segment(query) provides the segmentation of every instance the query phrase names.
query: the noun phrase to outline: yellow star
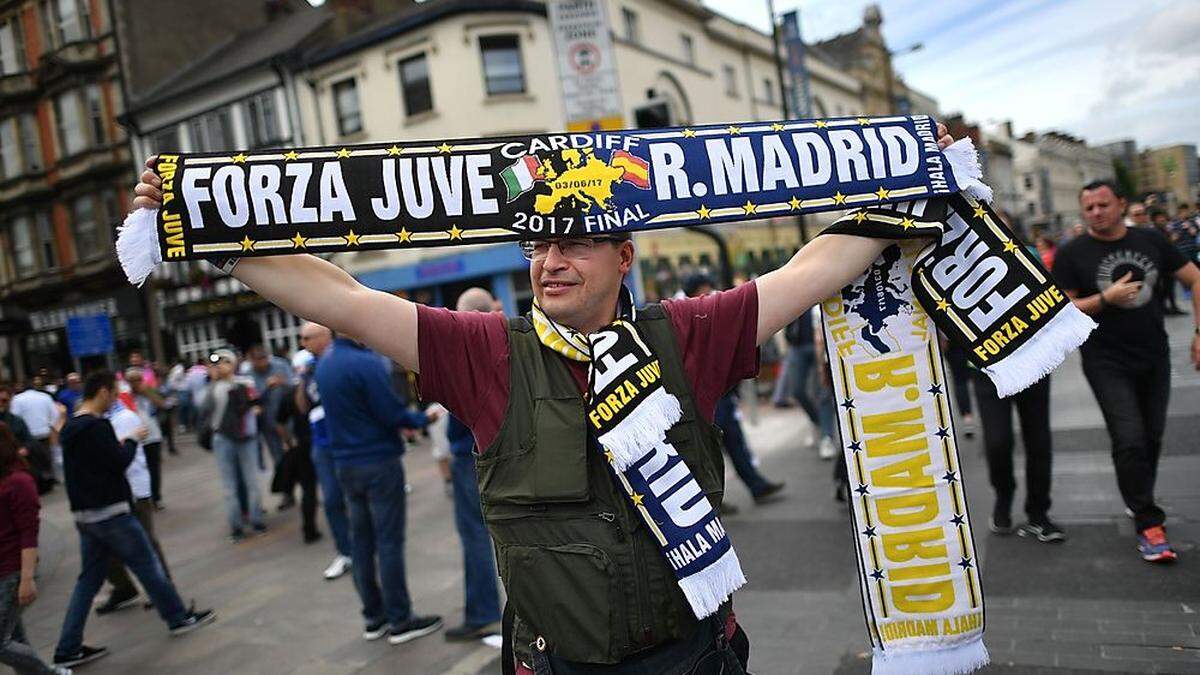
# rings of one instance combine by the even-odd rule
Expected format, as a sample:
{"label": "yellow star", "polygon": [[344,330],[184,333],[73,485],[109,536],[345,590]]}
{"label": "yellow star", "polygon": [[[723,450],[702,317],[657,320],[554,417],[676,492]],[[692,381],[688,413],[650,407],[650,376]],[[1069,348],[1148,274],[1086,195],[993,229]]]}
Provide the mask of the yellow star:
{"label": "yellow star", "polygon": [[411,241],[412,234],[406,228],[402,228],[396,235],[401,243],[407,243]]}
{"label": "yellow star", "polygon": [[858,123],[863,126],[866,126],[870,124],[870,119],[865,117],[860,117],[856,119]]}
{"label": "yellow star", "polygon": [[781,132],[785,130],[785,125],[778,123],[774,123],[771,125],[771,129],[776,132]]}
{"label": "yellow star", "polygon": [[910,217],[906,217],[902,219],[901,225],[905,231],[906,231],[912,227],[915,227],[915,222]]}
{"label": "yellow star", "polygon": [[388,156],[396,156],[400,155],[401,150],[398,146],[394,145],[387,149]]}
{"label": "yellow star", "polygon": [[852,218],[859,224],[868,219],[868,214],[864,211],[858,211]]}
{"label": "yellow star", "polygon": [[292,150],[283,155],[285,161],[291,160],[295,160],[299,158],[299,154]]}
{"label": "yellow star", "polygon": [[985,219],[986,213],[985,209],[981,206],[976,206],[973,210],[973,216],[981,220]]}
{"label": "yellow star", "polygon": [[644,498],[644,496],[635,492],[631,496],[631,500],[634,506],[642,506],[642,502]]}
{"label": "yellow star", "polygon": [[755,214],[757,211],[758,206],[754,204],[749,200],[742,207],[746,215]]}
{"label": "yellow star", "polygon": [[448,154],[452,151],[453,147],[446,142],[442,142],[444,143],[436,148],[441,152]]}
{"label": "yellow star", "polygon": [[1011,240],[1005,242],[1004,247],[1004,252],[1012,252],[1018,249],[1016,244]]}
{"label": "yellow star", "polygon": [[243,252],[249,251],[253,251],[255,242],[248,237],[249,236],[244,236],[243,240],[240,242]]}
{"label": "yellow star", "polygon": [[838,190],[833,197],[834,203],[837,204],[844,204],[846,201],[846,196],[839,192]]}
{"label": "yellow star", "polygon": [[303,237],[297,232],[291,240],[294,248],[305,248],[306,243],[307,239]]}
{"label": "yellow star", "polygon": [[462,232],[464,231],[457,227],[457,225],[453,225],[449,232],[451,240],[462,240]]}
{"label": "yellow star", "polygon": [[803,202],[794,195],[788,203],[792,210],[799,210]]}
{"label": "yellow star", "polygon": [[735,135],[740,134],[741,130],[739,126],[731,125],[727,128],[727,132],[731,135]]}
{"label": "yellow star", "polygon": [[706,206],[702,204],[697,211],[698,216],[702,219],[706,219],[710,217],[710,209]]}
{"label": "yellow star", "polygon": [[936,309],[940,311],[946,311],[949,307],[948,302],[944,299],[939,299],[936,305]]}
{"label": "yellow star", "polygon": [[821,120],[816,120],[814,123],[816,128],[826,128],[829,124],[825,121]]}
{"label": "yellow star", "polygon": [[347,244],[352,246],[359,245],[360,235],[357,234],[351,229],[348,234],[344,237]]}
{"label": "yellow star", "polygon": [[691,138],[696,136],[696,132],[692,129],[686,128],[681,131],[684,138]]}
{"label": "yellow star", "polygon": [[604,455],[607,461],[610,463],[614,462],[614,456],[612,452],[606,449],[604,452]]}
{"label": "yellow star", "polygon": [[889,191],[880,186],[878,190],[874,193],[880,201],[887,199],[889,195]]}
{"label": "yellow star", "polygon": [[244,163],[248,157],[244,153],[240,152],[231,158],[234,163]]}
{"label": "yellow star", "polygon": [[338,158],[348,158],[351,154],[351,150],[345,148],[341,148],[335,153]]}

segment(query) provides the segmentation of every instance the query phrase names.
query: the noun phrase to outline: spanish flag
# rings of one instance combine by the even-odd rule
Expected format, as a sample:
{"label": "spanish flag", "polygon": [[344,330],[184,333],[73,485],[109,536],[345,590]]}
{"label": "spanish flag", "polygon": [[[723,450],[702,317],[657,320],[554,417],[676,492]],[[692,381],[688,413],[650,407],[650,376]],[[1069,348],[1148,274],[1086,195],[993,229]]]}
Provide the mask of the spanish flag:
{"label": "spanish flag", "polygon": [[647,161],[623,150],[613,152],[610,162],[610,166],[623,168],[624,173],[620,181],[629,183],[638,188],[645,190],[650,188],[649,173],[649,166]]}

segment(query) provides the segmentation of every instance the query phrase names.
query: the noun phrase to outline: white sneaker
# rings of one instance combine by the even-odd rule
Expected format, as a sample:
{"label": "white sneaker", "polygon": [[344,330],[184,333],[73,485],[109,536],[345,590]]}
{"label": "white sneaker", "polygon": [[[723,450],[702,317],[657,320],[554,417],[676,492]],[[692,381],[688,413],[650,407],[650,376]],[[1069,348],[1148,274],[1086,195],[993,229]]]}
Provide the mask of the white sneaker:
{"label": "white sneaker", "polygon": [[832,460],[836,454],[836,450],[830,437],[825,436],[820,439],[818,449],[819,457],[823,460]]}
{"label": "white sneaker", "polygon": [[335,580],[350,570],[352,566],[352,561],[350,557],[338,555],[324,571],[322,576],[327,580]]}
{"label": "white sneaker", "polygon": [[482,638],[481,642],[485,645],[494,649],[501,649],[503,642],[501,635],[489,635]]}

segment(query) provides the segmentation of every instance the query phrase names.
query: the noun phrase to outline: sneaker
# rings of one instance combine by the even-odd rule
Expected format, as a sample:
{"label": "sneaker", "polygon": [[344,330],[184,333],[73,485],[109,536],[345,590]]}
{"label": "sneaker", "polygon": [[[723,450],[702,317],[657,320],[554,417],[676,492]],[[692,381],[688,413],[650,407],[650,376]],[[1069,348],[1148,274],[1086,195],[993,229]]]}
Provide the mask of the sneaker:
{"label": "sneaker", "polygon": [[296,505],[296,501],[293,495],[285,495],[277,506],[277,509],[280,513],[286,511],[292,508]]}
{"label": "sneaker", "polygon": [[393,645],[402,644],[418,638],[432,634],[441,628],[443,624],[441,617],[437,616],[418,616],[414,615],[399,627],[390,629],[388,637],[388,642]]}
{"label": "sneaker", "polygon": [[1055,542],[1063,542],[1066,538],[1065,532],[1059,527],[1046,518],[1043,518],[1036,521],[1030,521],[1020,526],[1018,533],[1021,537],[1029,536],[1036,537],[1038,541],[1050,543]]}
{"label": "sneaker", "polygon": [[170,628],[170,634],[173,636],[180,636],[189,633],[213,622],[216,617],[215,611],[211,609],[206,610],[202,610],[198,612],[193,609],[189,611],[188,615],[178,624]]}
{"label": "sneaker", "polygon": [[1000,512],[998,513],[993,513],[989,520],[989,528],[991,532],[1001,536],[1007,536],[1012,534],[1015,530],[1011,516],[1006,513]]}
{"label": "sneaker", "polygon": [[444,636],[447,641],[454,642],[463,642],[481,640],[491,635],[497,635],[499,631],[496,621],[488,624],[478,625],[474,625],[466,624],[448,629],[444,632]]}
{"label": "sneaker", "polygon": [[1124,514],[1128,519],[1133,520],[1135,519],[1135,514],[1133,510],[1129,507],[1125,507]]}
{"label": "sneaker", "polygon": [[246,536],[243,530],[239,528],[232,531],[229,536],[230,543],[236,544],[240,543],[245,540]]}
{"label": "sneaker", "polygon": [[140,595],[136,590],[131,592],[131,594],[125,594],[118,596],[115,590],[106,601],[95,608],[95,612],[99,615],[106,615],[124,609],[137,606]]}
{"label": "sneaker", "polygon": [[352,568],[352,559],[347,556],[337,555],[331,563],[323,572],[323,577],[327,580],[334,580],[346,574]]}
{"label": "sneaker", "polygon": [[323,537],[321,532],[315,530],[313,531],[303,533],[302,537],[304,544],[311,544],[321,540]]}
{"label": "sneaker", "polygon": [[502,649],[503,644],[503,640],[502,636],[498,634],[488,635],[481,639],[481,642],[485,645],[494,649]]}
{"label": "sneaker", "polygon": [[252,531],[255,536],[261,535],[266,533],[268,529],[266,525],[261,523],[257,523],[252,526]]}
{"label": "sneaker", "polygon": [[54,665],[60,667],[72,667],[92,662],[103,657],[108,655],[110,651],[105,647],[91,647],[83,644],[78,651],[68,655],[62,655],[56,654],[54,658]]}
{"label": "sneaker", "polygon": [[768,482],[763,490],[752,497],[757,505],[761,505],[775,501],[783,497],[779,494],[785,485],[783,482],[773,483]]}
{"label": "sneaker", "polygon": [[1152,562],[1168,563],[1177,560],[1177,555],[1170,545],[1166,538],[1164,527],[1160,525],[1147,528],[1138,534],[1138,549],[1145,561]]}
{"label": "sneaker", "polygon": [[363,639],[369,641],[374,641],[386,635],[390,632],[390,628],[386,619],[381,620],[367,624],[363,633]]}
{"label": "sneaker", "polygon": [[974,417],[972,414],[964,414],[962,418],[962,433],[966,439],[973,439],[976,431],[976,425]]}
{"label": "sneaker", "polygon": [[829,436],[825,436],[820,439],[818,447],[818,453],[821,460],[832,460],[836,455],[836,450],[832,440]]}
{"label": "sneaker", "polygon": [[63,667],[54,667],[53,670],[54,675],[72,675],[73,672],[71,668]]}

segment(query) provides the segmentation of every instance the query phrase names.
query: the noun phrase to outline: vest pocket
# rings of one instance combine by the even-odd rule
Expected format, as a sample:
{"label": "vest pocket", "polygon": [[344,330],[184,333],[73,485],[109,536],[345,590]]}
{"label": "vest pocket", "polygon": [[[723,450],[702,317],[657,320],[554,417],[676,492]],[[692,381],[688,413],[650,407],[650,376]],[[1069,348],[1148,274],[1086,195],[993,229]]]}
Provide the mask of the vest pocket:
{"label": "vest pocket", "polygon": [[501,547],[501,569],[509,599],[521,621],[532,635],[518,636],[527,639],[545,637],[550,652],[563,659],[592,663],[611,663],[617,659],[615,646],[623,644],[625,625],[621,613],[621,591],[613,562],[602,549],[588,544],[569,544],[556,546],[534,546],[510,545]]}
{"label": "vest pocket", "polygon": [[481,499],[486,504],[519,504],[584,502],[589,498],[586,431],[583,404],[579,397],[559,399],[537,399],[534,406],[533,437],[522,442],[519,451],[479,457],[476,464],[479,475]]}

